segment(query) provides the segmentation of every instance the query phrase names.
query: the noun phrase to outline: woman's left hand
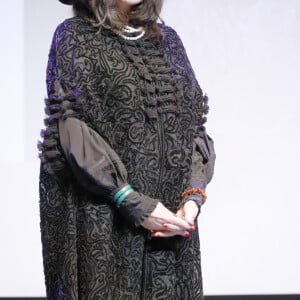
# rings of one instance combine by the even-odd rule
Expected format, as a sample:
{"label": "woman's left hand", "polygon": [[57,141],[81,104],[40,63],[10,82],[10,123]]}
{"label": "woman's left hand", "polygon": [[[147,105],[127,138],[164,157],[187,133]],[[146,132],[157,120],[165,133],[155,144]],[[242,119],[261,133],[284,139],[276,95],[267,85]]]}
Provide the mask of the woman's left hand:
{"label": "woman's left hand", "polygon": [[[197,203],[195,201],[191,200],[183,204],[176,213],[176,217],[177,216],[185,220],[191,227],[190,226],[190,231],[194,231],[195,229],[194,223],[199,211],[199,207]],[[167,228],[163,231],[156,231],[152,232],[152,236],[155,237],[159,234],[159,237],[169,237],[174,236],[179,234],[179,232],[168,230],[168,227],[173,227],[169,224],[165,224],[165,228]],[[190,235],[185,234],[185,237],[188,237]]]}
{"label": "woman's left hand", "polygon": [[190,200],[180,207],[181,208],[177,211],[176,215],[187,221],[190,224],[188,225],[194,226],[194,223],[199,211],[199,207],[197,203],[195,201],[191,200]]}

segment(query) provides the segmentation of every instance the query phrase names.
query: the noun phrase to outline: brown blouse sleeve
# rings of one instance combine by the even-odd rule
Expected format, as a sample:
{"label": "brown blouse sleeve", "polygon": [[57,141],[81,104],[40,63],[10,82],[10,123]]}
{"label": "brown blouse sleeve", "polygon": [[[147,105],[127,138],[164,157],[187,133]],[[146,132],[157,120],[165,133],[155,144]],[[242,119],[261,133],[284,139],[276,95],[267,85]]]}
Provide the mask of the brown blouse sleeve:
{"label": "brown blouse sleeve", "polygon": [[[124,165],[117,154],[99,134],[90,128],[83,122],[75,118],[59,119],[59,131],[60,143],[67,160],[74,175],[78,182],[83,188],[99,197],[100,202],[103,197],[112,202],[113,196],[123,187],[128,184],[127,179],[127,172]],[[117,209],[131,222],[137,227],[143,220],[150,215],[155,208],[159,200],[151,198],[136,191],[129,194]]]}
{"label": "brown blouse sleeve", "polygon": [[[206,132],[204,126],[202,129],[202,133],[197,135],[194,140],[194,144],[192,160],[192,166],[190,183],[187,189],[197,188],[205,190],[207,185],[211,180],[213,176],[214,172],[215,159],[216,157],[214,147],[214,143],[210,136]],[[191,200],[196,201],[200,208],[203,204],[203,200],[201,196],[197,194],[192,194],[184,198],[180,204],[180,206],[186,202]]]}
{"label": "brown blouse sleeve", "polygon": [[211,137],[204,131],[202,135],[195,137],[194,142],[194,146],[192,162],[191,186],[193,188],[198,188],[205,189],[207,185],[211,180],[213,176],[214,172],[215,159],[216,157],[214,147],[214,143]]}

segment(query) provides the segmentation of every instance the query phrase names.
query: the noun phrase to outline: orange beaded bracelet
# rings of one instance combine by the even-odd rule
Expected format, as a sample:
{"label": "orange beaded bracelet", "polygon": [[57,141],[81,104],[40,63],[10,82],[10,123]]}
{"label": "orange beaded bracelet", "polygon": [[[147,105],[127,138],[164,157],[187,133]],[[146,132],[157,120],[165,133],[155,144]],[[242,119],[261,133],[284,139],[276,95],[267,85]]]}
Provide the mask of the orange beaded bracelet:
{"label": "orange beaded bracelet", "polygon": [[204,204],[207,198],[207,196],[204,190],[196,188],[193,188],[185,191],[181,194],[181,198],[183,198],[189,195],[194,194],[199,194],[203,199],[203,204]]}

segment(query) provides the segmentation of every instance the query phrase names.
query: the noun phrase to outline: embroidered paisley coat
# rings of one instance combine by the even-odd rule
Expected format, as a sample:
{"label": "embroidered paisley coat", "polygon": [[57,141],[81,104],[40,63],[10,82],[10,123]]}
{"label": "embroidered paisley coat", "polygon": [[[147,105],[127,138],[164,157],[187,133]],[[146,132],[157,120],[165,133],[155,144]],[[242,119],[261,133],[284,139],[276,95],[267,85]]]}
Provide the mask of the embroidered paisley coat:
{"label": "embroidered paisley coat", "polygon": [[[48,299],[133,300],[197,300],[203,298],[198,229],[187,238],[179,236],[168,238],[151,238],[148,231],[139,225],[154,209],[159,200],[167,207],[175,213],[181,202],[180,194],[189,187],[205,187],[212,177],[215,154],[212,141],[205,131],[204,125],[208,111],[207,100],[196,80],[182,44],[176,32],[166,25],[160,25],[162,39],[143,38],[136,41],[128,41],[105,28],[99,33],[80,17],[74,17],[63,22],[55,32],[50,52],[47,72],[46,127],[42,132],[43,141],[39,145],[41,162],[40,181],[40,208],[45,280]],[[137,191],[130,194],[118,208],[111,200],[114,191],[127,182]]]}

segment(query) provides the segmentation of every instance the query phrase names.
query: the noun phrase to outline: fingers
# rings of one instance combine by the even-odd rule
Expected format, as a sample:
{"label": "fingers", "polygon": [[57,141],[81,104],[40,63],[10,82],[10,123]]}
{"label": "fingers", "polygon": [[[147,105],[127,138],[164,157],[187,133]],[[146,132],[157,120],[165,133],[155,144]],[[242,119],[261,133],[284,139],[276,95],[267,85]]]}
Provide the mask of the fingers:
{"label": "fingers", "polygon": [[153,229],[164,230],[163,224],[168,224],[176,226],[178,228],[172,228],[176,230],[181,230],[183,231],[188,230],[190,226],[186,220],[177,216],[159,202],[157,206],[151,214],[142,224],[142,226],[146,227],[148,229]]}
{"label": "fingers", "polygon": [[163,205],[159,202],[157,206],[147,219],[146,219],[140,224],[145,228],[149,230],[153,230],[160,231],[165,236],[171,236],[180,234],[181,235],[187,235],[188,230],[194,230],[193,223],[189,224],[183,216],[184,212],[178,212],[178,215],[173,213]]}
{"label": "fingers", "polygon": [[[184,235],[184,234],[187,230],[184,229],[184,231],[181,227],[171,224],[167,223],[163,225],[164,229],[165,230],[161,230],[161,231],[166,232],[166,231],[171,232],[176,232],[174,233],[176,234],[179,234]],[[192,225],[193,226],[189,226],[188,230],[191,231],[195,231],[195,227]],[[159,230],[160,229],[156,230],[157,231],[159,231]],[[178,232],[180,233],[176,233],[177,232]]]}
{"label": "fingers", "polygon": [[179,230],[175,231],[157,231],[153,230],[151,236],[156,238],[171,237],[176,235],[180,235],[186,237],[187,239],[190,235],[191,234],[187,231],[181,231],[183,230],[177,231]]}
{"label": "fingers", "polygon": [[180,235],[187,238],[191,235],[189,231],[195,231],[194,222],[196,217],[198,213],[199,207],[195,201],[187,201],[177,212],[176,214],[173,213],[163,205],[159,202],[157,206],[150,216],[143,221],[141,225],[145,228],[151,231],[151,236],[156,238],[165,237],[171,237],[176,235]]}
{"label": "fingers", "polygon": [[185,231],[182,227],[172,224],[168,223],[164,223],[166,224],[163,224],[163,230],[161,231],[174,231],[174,232],[176,231],[181,232],[179,231],[183,232]]}
{"label": "fingers", "polygon": [[177,235],[180,235],[186,237],[186,238],[190,236],[190,235],[189,231],[195,231],[196,230],[194,226],[190,226],[188,232],[187,230],[183,230],[179,227],[172,224],[164,224],[164,230],[151,230],[151,236],[154,237],[169,237]]}
{"label": "fingers", "polygon": [[[158,218],[148,217],[141,225],[145,228],[149,230],[164,231],[170,231],[183,232],[187,230],[193,230],[192,226],[191,226],[184,220],[176,216],[175,218],[173,215],[169,218],[159,219]],[[176,223],[178,224],[180,225],[176,225]],[[180,224],[184,224],[183,226]],[[180,221],[183,221],[183,223],[181,222]]]}
{"label": "fingers", "polygon": [[167,218],[165,223],[167,224],[171,224],[175,226],[180,227],[182,229],[188,230],[190,228],[190,224],[188,224],[188,222],[184,219],[183,219],[175,214],[174,214],[172,215],[168,218],[168,220]]}

